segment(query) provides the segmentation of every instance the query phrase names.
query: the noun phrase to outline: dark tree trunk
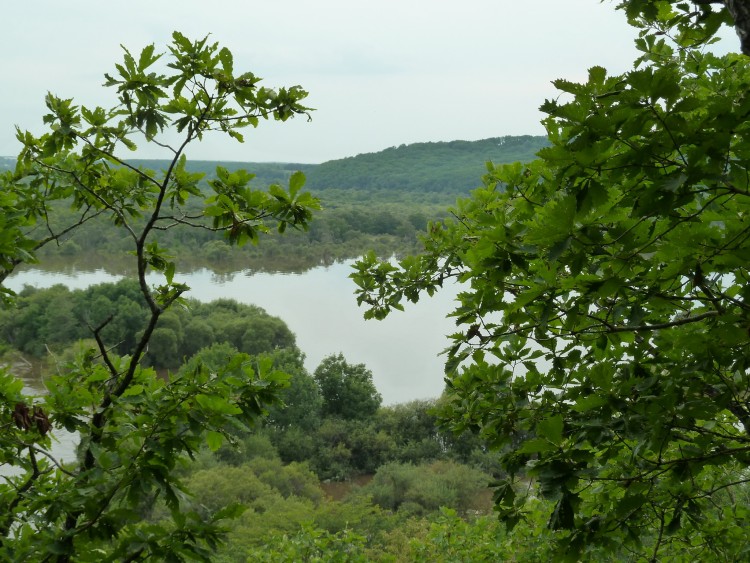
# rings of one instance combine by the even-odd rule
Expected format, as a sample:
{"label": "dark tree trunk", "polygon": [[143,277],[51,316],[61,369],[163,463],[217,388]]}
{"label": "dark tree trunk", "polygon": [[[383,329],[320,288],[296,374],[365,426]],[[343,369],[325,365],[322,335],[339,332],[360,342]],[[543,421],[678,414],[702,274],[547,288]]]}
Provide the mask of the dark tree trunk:
{"label": "dark tree trunk", "polygon": [[746,55],[750,55],[750,0],[693,0],[695,5],[703,5],[720,4],[724,6],[729,13],[734,23],[735,30],[740,40],[741,52]]}
{"label": "dark tree trunk", "polygon": [[732,17],[734,21],[735,30],[740,40],[741,48],[743,54],[750,55],[750,0],[725,0],[724,4]]}

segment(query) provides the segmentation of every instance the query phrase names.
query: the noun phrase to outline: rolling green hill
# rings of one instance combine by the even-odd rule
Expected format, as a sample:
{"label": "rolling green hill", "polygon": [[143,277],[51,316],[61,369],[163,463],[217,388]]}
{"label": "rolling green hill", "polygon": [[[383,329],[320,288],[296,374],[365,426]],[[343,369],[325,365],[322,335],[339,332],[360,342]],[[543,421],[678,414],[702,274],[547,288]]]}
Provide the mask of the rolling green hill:
{"label": "rolling green hill", "polygon": [[439,192],[464,193],[480,184],[480,179],[486,171],[485,162],[490,161],[497,163],[534,160],[536,151],[548,144],[546,137],[536,136],[508,136],[475,141],[460,141],[419,143],[394,147],[375,153],[362,154],[352,157],[324,162],[308,172],[308,187],[315,189],[357,189],[420,192]]}
{"label": "rolling green hill", "polygon": [[[444,192],[454,194],[464,193],[479,185],[487,161],[498,163],[533,160],[537,151],[548,144],[547,138],[540,136],[507,136],[474,141],[458,141],[418,143],[393,147],[374,153],[368,153],[325,162],[321,164],[219,162],[188,160],[188,170],[205,172],[208,179],[215,177],[215,166],[219,164],[233,171],[244,166],[256,175],[256,182],[260,185],[285,182],[293,171],[300,170],[306,174],[308,188],[315,190],[357,190],[399,192]],[[131,164],[154,168],[165,167],[166,162],[151,160],[131,160]]]}
{"label": "rolling green hill", "polygon": [[[497,163],[532,160],[538,150],[547,144],[546,138],[539,136],[505,136],[476,141],[460,141],[417,143],[325,162],[321,164],[228,162],[189,160],[187,166],[190,171],[205,173],[208,180],[215,176],[215,166],[220,165],[230,170],[245,168],[256,174],[255,183],[260,186],[286,182],[293,171],[300,170],[306,174],[308,188],[316,190],[357,190],[399,192],[427,192],[464,193],[479,185],[481,176],[485,173],[485,162],[490,161]],[[167,160],[130,159],[131,165],[160,170],[169,164]],[[15,164],[15,158],[0,157],[0,169],[11,169]]]}

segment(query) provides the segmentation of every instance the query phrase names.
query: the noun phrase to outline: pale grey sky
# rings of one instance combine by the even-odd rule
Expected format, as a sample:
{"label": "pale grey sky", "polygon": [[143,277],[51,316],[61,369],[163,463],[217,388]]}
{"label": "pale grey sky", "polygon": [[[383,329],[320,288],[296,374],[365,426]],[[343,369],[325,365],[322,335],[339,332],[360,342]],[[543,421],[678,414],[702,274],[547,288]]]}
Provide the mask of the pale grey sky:
{"label": "pale grey sky", "polygon": [[[206,0],[105,2],[90,0],[31,0],[3,4],[2,67],[0,74],[0,155],[16,155],[19,149],[13,125],[39,132],[47,90],[88,106],[112,104],[114,91],[101,87],[103,77],[121,57],[120,43],[135,53],[151,42],[164,51],[174,29],[194,39],[212,33],[212,39],[234,51],[236,71],[249,70],[264,78],[265,86],[300,84],[309,91],[308,105],[316,108],[312,123],[300,118],[286,124],[269,122],[247,133],[244,145],[215,134],[188,152],[190,158],[252,161],[318,162],[378,150],[403,143],[480,139],[494,136],[543,133],[538,108],[544,99],[557,95],[550,83],[554,78],[583,79],[589,66],[603,65],[613,73],[627,71],[636,55],[632,40],[636,34],[612,3],[595,0],[538,0],[531,2],[500,0],[378,0],[288,0],[280,2],[245,0]],[[139,156],[156,158],[167,155],[154,149],[139,151]]]}

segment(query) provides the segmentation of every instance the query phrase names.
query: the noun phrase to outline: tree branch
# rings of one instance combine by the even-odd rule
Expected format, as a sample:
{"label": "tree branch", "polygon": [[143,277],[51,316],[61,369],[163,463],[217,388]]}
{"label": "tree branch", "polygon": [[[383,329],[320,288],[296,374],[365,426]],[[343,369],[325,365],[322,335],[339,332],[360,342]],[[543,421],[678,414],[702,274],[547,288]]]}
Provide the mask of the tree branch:
{"label": "tree branch", "polygon": [[657,330],[698,322],[708,318],[716,317],[720,315],[719,311],[714,310],[694,316],[689,316],[674,320],[669,322],[646,325],[626,326],[611,326],[602,332],[608,333],[631,332],[644,332]]}

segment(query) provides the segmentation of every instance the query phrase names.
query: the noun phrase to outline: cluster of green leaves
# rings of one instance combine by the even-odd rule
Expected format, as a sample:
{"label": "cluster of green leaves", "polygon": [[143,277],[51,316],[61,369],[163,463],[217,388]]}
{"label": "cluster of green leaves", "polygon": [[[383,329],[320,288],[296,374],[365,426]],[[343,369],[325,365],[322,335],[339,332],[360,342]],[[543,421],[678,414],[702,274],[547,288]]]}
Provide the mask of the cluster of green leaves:
{"label": "cluster of green leaves", "polygon": [[324,359],[315,371],[314,378],[319,387],[322,399],[322,415],[338,417],[344,419],[368,418],[375,414],[383,399],[375,388],[372,378],[372,372],[363,364],[352,365],[347,362],[341,353]]}
{"label": "cluster of green leaves", "polygon": [[747,34],[740,33],[748,23],[733,13],[739,3],[709,0],[690,3],[679,0],[624,0],[617,6],[624,11],[632,25],[640,29],[640,37],[653,36],[651,37],[668,36],[679,46],[685,48],[699,48],[717,41],[716,34],[722,25],[735,26],[741,38]]}
{"label": "cluster of green leaves", "polygon": [[[257,126],[261,119],[285,120],[309,110],[300,103],[308,94],[298,86],[275,89],[263,87],[252,73],[235,74],[231,52],[206,39],[191,41],[176,31],[164,61],[151,44],[135,57],[127,49],[115,75],[106,75],[106,85],[117,90],[117,101],[112,108],[74,106],[73,100],[47,95],[46,133],[17,132],[23,146],[14,170],[0,174],[0,269],[0,282],[21,263],[34,261],[37,250],[66,236],[96,217],[106,218],[111,229],[120,233],[133,257],[136,282],[117,305],[100,296],[109,314],[91,309],[89,328],[93,346],[60,367],[59,374],[46,380],[47,394],[42,397],[25,397],[21,381],[3,372],[0,378],[0,460],[15,471],[0,484],[0,558],[11,561],[208,560],[222,537],[221,520],[239,514],[233,507],[204,515],[185,506],[185,488],[174,470],[180,459],[195,455],[203,443],[218,449],[229,431],[248,430],[278,398],[289,377],[273,369],[272,361],[237,353],[213,368],[199,362],[164,379],[143,364],[150,343],[166,345],[168,333],[161,325],[180,328],[170,310],[188,288],[175,279],[176,262],[155,234],[184,226],[223,232],[232,243],[256,242],[260,233],[291,227],[305,229],[319,202],[303,189],[303,175],[291,175],[288,189],[276,184],[264,191],[248,188],[251,173],[219,169],[207,195],[197,186],[204,175],[188,171],[184,149],[214,131],[242,140],[242,129]],[[165,150],[170,158],[164,169],[155,171],[129,164],[120,152],[137,148],[134,138]],[[63,464],[50,453],[50,432],[63,428],[79,433],[81,443],[77,460]],[[145,522],[142,517],[157,498],[164,499],[170,516],[166,522]],[[128,350],[114,350],[106,332],[119,323],[125,328]],[[61,225],[54,220],[55,203],[65,201],[75,212]],[[41,310],[42,339],[63,340]],[[72,327],[63,306],[50,313],[60,321],[58,332]],[[163,282],[152,287],[145,276],[152,271],[163,276]]]}
{"label": "cluster of green leaves", "polygon": [[[521,520],[528,501],[538,494],[554,503],[547,526],[562,533],[557,537],[561,553],[575,559],[589,545],[613,548],[626,542],[637,554],[657,560],[664,552],[680,552],[693,559],[747,557],[746,538],[729,546],[716,536],[740,538],[750,516],[744,505],[731,503],[732,518],[717,518],[718,499],[746,484],[750,462],[750,296],[748,289],[750,166],[748,135],[750,61],[739,54],[716,55],[701,49],[728,14],[708,8],[686,15],[688,3],[624,2],[631,15],[640,10],[658,24],[644,29],[636,43],[642,54],[631,72],[612,77],[601,67],[590,68],[587,82],[554,81],[564,95],[542,105],[550,146],[539,151],[539,159],[528,164],[489,165],[483,186],[453,208],[454,220],[433,224],[424,240],[424,253],[395,265],[366,256],[355,266],[360,302],[369,305],[367,316],[380,318],[455,278],[462,285],[454,315],[458,327],[446,363],[450,403],[443,413],[448,424],[458,431],[473,429],[502,453],[501,464],[510,477],[498,483],[495,501],[501,518],[512,527]],[[539,486],[525,493],[529,477]],[[676,46],[665,35],[665,29],[675,33]]]}
{"label": "cluster of green leaves", "polygon": [[362,488],[364,493],[371,495],[372,501],[383,508],[407,514],[422,515],[437,511],[442,507],[449,507],[464,515],[470,510],[482,505],[482,496],[487,496],[488,475],[481,470],[451,461],[437,461],[429,464],[417,465],[398,463],[385,464],[379,467],[372,481]]}

